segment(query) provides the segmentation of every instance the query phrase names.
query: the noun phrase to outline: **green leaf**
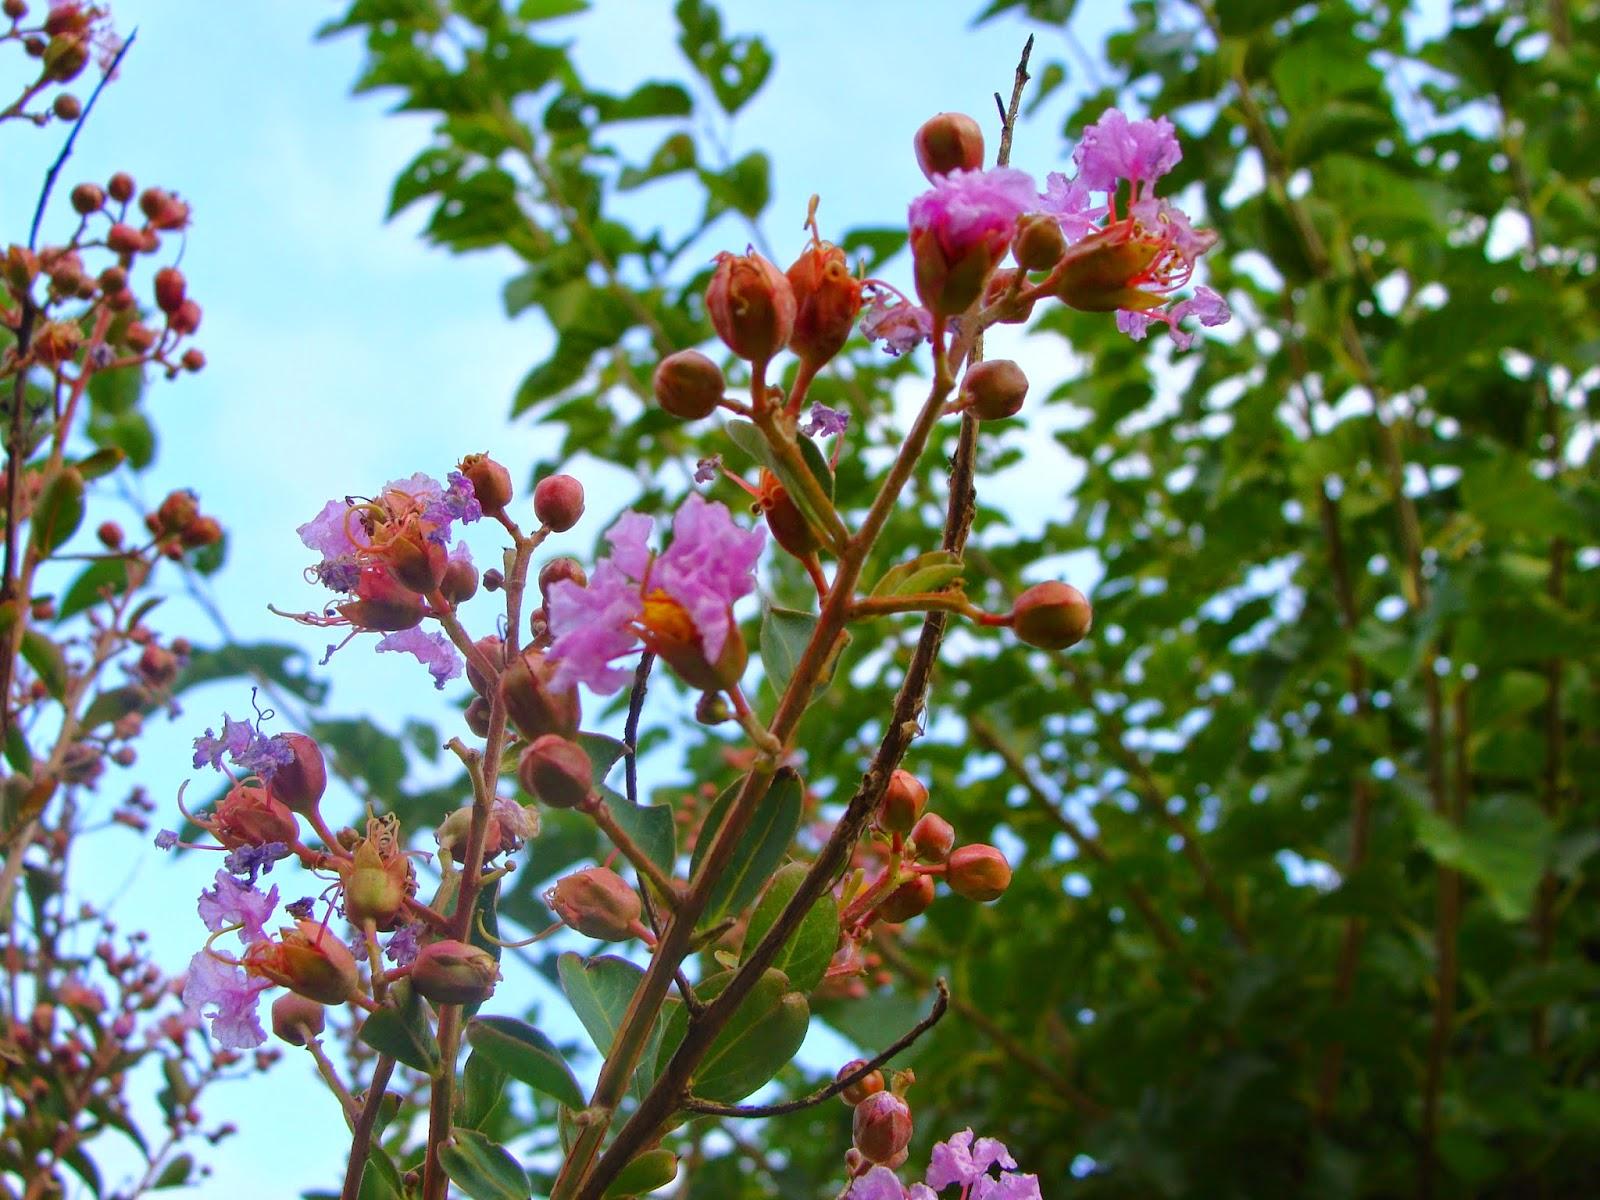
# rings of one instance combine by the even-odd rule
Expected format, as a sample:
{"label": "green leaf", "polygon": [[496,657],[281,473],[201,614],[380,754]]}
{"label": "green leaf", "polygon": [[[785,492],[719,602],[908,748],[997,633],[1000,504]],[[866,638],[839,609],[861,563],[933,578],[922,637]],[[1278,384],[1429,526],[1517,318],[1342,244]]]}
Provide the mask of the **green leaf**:
{"label": "green leaf", "polygon": [[21,655],[33,669],[51,696],[58,700],[64,698],[68,680],[65,658],[58,644],[39,630],[29,627],[24,629],[21,641]]}
{"label": "green leaf", "polygon": [[144,389],[145,377],[143,368],[139,366],[130,366],[111,370],[95,371],[90,377],[87,388],[92,408],[101,413],[112,415],[127,413],[137,407]]}
{"label": "green leaf", "polygon": [[116,597],[126,591],[128,584],[127,564],[120,557],[94,561],[74,579],[57,607],[56,622],[61,622],[102,602],[104,592]]}
{"label": "green leaf", "polygon": [[94,730],[103,724],[111,723],[131,713],[140,711],[146,705],[146,697],[140,688],[130,685],[100,692],[92,700],[81,718],[80,727],[86,732]]}
{"label": "green leaf", "polygon": [[[786,767],[777,774],[767,794],[748,823],[731,858],[711,888],[701,922],[710,926],[726,915],[737,914],[752,901],[784,859],[800,825],[804,788],[798,773]],[[742,778],[724,790],[708,813],[693,856],[690,875],[697,872],[704,855],[714,841],[716,832],[731,811],[742,782]]]}
{"label": "green leaf", "polygon": [[390,1003],[368,1017],[360,1029],[360,1040],[380,1052],[389,1054],[399,1062],[429,1075],[438,1069],[440,1062],[437,1043],[428,1020],[424,1003],[403,979],[390,989]]}
{"label": "green leaf", "polygon": [[75,1172],[97,1198],[103,1194],[102,1180],[98,1168],[93,1160],[80,1147],[73,1147],[61,1156],[62,1160]]}
{"label": "green leaf", "polygon": [[774,63],[771,54],[762,40],[753,36],[724,37],[719,11],[706,0],[679,0],[674,10],[680,26],[679,45],[695,69],[710,86],[719,105],[730,115],[738,111],[762,87]]}
{"label": "green leaf", "polygon": [[552,1097],[562,1104],[574,1109],[584,1108],[585,1099],[573,1073],[558,1050],[548,1037],[528,1023],[508,1016],[480,1016],[468,1023],[466,1038],[477,1052],[491,1058],[498,1067],[514,1078]]}
{"label": "green leaf", "polygon": [[626,166],[618,173],[617,186],[619,191],[632,191],[652,181],[693,169],[697,163],[696,145],[691,135],[680,131],[671,134],[663,140],[643,167]]}
{"label": "green leaf", "polygon": [[626,797],[610,789],[603,789],[606,805],[616,822],[640,847],[651,860],[671,875],[676,857],[676,827],[672,810],[666,805],[634,805],[629,803]]}
{"label": "green leaf", "polygon": [[91,412],[86,428],[91,440],[98,446],[116,448],[123,452],[135,470],[142,470],[153,461],[155,450],[155,433],[147,418],[139,411],[131,411],[112,416],[106,416],[102,410]]}
{"label": "green leaf", "polygon": [[78,468],[67,466],[58,470],[46,480],[31,515],[30,542],[34,553],[41,558],[48,557],[74,534],[82,523],[85,511],[85,480]]}
{"label": "green leaf", "polygon": [[[700,1098],[729,1103],[743,1099],[772,1079],[797,1053],[809,1026],[809,1007],[803,994],[792,989],[783,971],[768,968],[706,1051],[690,1082],[691,1091]],[[664,1068],[681,1039],[688,1023],[684,1012],[674,1012],[660,1051],[657,1073]],[[707,1002],[719,994],[736,973],[729,971],[710,977],[695,988],[696,995]]]}
{"label": "green leaf", "polygon": [[641,1153],[619,1171],[614,1181],[603,1193],[605,1200],[614,1200],[647,1194],[667,1185],[675,1179],[678,1171],[678,1157],[668,1149],[659,1148]]}
{"label": "green leaf", "polygon": [[[737,419],[727,422],[725,430],[735,444],[758,463],[770,469],[823,541],[829,525],[800,485],[794,472],[774,454],[765,437],[753,423]],[[831,497],[833,493],[833,481],[825,460],[810,439],[799,436],[798,441],[803,459],[825,494]],[[805,450],[810,445],[810,454]]]}
{"label": "green leaf", "polygon": [[818,616],[769,604],[763,612],[760,630],[759,651],[767,680],[777,695],[783,695],[818,623]]}
{"label": "green leaf", "polygon": [[1505,921],[1526,920],[1553,844],[1553,833],[1548,819],[1536,803],[1519,796],[1492,796],[1472,802],[1459,828],[1431,811],[1414,807],[1413,820],[1419,843],[1440,863],[1458,869],[1481,885],[1497,914]]}
{"label": "green leaf", "polygon": [[463,1076],[461,1107],[457,1115],[460,1124],[470,1128],[482,1129],[499,1105],[508,1076],[507,1070],[497,1051],[478,1048],[468,1057]]}
{"label": "green leaf", "polygon": [[[794,988],[808,994],[819,984],[838,946],[839,926],[837,902],[830,889],[823,894],[807,913],[771,965],[785,974]],[[800,886],[808,871],[806,863],[790,863],[776,873],[752,912],[743,944],[743,954],[747,957],[761,941]]]}
{"label": "green leaf", "polygon": [[121,450],[114,448],[104,448],[85,457],[75,465],[86,481],[99,478],[113,471],[125,461],[126,457]]}
{"label": "green leaf", "polygon": [[459,1127],[452,1128],[450,1140],[440,1149],[439,1160],[449,1178],[472,1200],[529,1200],[531,1189],[526,1172],[504,1148],[475,1130]]}
{"label": "green leaf", "polygon": [[401,1175],[389,1155],[375,1141],[369,1148],[369,1156],[364,1167],[357,1200],[403,1200],[404,1190]]}
{"label": "green leaf", "polygon": [[888,570],[871,591],[871,596],[890,596],[920,594],[944,590],[960,579],[964,569],[961,559],[950,551],[937,550],[923,553]]}
{"label": "green leaf", "polygon": [[197,648],[192,652],[175,689],[181,692],[217,679],[262,677],[313,704],[320,704],[326,693],[328,685],[307,675],[310,664],[304,648],[289,644],[264,642],[251,644],[232,643],[212,649]]}
{"label": "green leaf", "polygon": [[644,972],[635,964],[614,955],[602,955],[586,960],[576,953],[568,952],[559,955],[557,967],[561,986],[575,1013],[602,1055],[609,1053],[613,1039]]}
{"label": "green leaf", "polygon": [[517,9],[518,19],[531,23],[573,15],[587,11],[589,7],[588,0],[523,0]]}
{"label": "green leaf", "polygon": [[627,752],[627,745],[620,740],[603,734],[580,731],[576,740],[589,757],[593,768],[594,785],[600,788],[612,768]]}
{"label": "green leaf", "polygon": [[187,1154],[179,1154],[167,1162],[151,1185],[156,1190],[186,1186],[189,1182],[195,1165],[192,1157]]}

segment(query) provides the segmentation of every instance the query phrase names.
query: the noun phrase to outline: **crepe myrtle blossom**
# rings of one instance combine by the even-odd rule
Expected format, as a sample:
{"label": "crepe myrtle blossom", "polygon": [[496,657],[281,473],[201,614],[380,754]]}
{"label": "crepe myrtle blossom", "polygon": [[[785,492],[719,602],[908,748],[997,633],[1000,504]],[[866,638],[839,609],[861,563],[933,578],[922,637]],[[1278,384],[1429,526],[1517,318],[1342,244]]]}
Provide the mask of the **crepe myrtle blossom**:
{"label": "crepe myrtle blossom", "polygon": [[1115,316],[1118,329],[1136,341],[1144,340],[1152,324],[1160,323],[1168,325],[1174,345],[1180,350],[1188,350],[1192,345],[1195,333],[1179,329],[1179,322],[1191,315],[1197,317],[1203,326],[1214,327],[1224,324],[1231,318],[1231,310],[1224,298],[1204,285],[1198,287],[1193,297],[1180,301],[1164,310],[1137,311],[1119,310]]}
{"label": "crepe myrtle blossom", "polygon": [[222,761],[224,757],[243,773],[256,775],[268,783],[278,768],[290,765],[294,760],[293,747],[282,735],[267,736],[248,720],[236,721],[224,713],[223,731],[219,737],[209,726],[203,736],[194,739],[193,766],[197,769],[208,765],[220,771],[226,771]]}
{"label": "crepe myrtle blossom", "polygon": [[800,426],[800,432],[808,436],[839,436],[845,432],[849,423],[849,414],[818,403],[812,405],[807,418]]}
{"label": "crepe myrtle blossom", "polygon": [[236,927],[241,941],[246,944],[266,937],[265,922],[269,920],[278,903],[279,895],[276,885],[263,894],[253,886],[241,882],[225,869],[216,873],[213,887],[201,891],[196,909],[209,932],[217,933]]}
{"label": "crepe myrtle blossom", "polygon": [[713,691],[735,684],[744,664],[744,647],[731,616],[732,603],[755,590],[754,568],[765,542],[765,531],[739,529],[725,506],[692,493],[674,515],[671,542],[665,551],[654,555],[646,546],[654,521],[638,511],[625,513],[606,534],[612,554],[598,563],[584,587],[569,579],[555,583],[549,594],[549,627],[553,640],[546,658],[555,665],[551,688],[562,692],[581,682],[600,694],[614,692],[628,681],[631,673],[611,664],[641,644],[663,658],[689,685]]}
{"label": "crepe myrtle blossom", "polygon": [[429,669],[436,688],[442,690],[449,681],[460,676],[463,671],[463,662],[444,635],[437,631],[426,632],[415,626],[410,629],[387,634],[376,645],[377,652],[399,652],[410,653]]}
{"label": "crepe myrtle blossom", "polygon": [[195,1016],[210,1019],[213,1036],[221,1049],[250,1050],[264,1043],[267,1039],[258,1014],[261,993],[271,986],[267,980],[249,977],[240,966],[203,949],[191,958],[182,991],[182,1000],[187,1010]]}
{"label": "crepe myrtle blossom", "polygon": [[934,1145],[924,1182],[905,1187],[888,1167],[876,1166],[852,1182],[844,1200],[940,1200],[951,1187],[960,1187],[960,1193],[947,1193],[954,1200],[1042,1200],[1037,1176],[1016,1172],[1016,1163],[1004,1144],[993,1138],[976,1138],[970,1128]]}
{"label": "crepe myrtle blossom", "polygon": [[981,296],[986,281],[1010,247],[1019,217],[1037,208],[1039,197],[1030,175],[1010,167],[987,170],[957,170],[935,177],[933,188],[914,199],[909,208],[909,236],[916,289],[920,300],[935,314],[950,316],[960,313]]}
{"label": "crepe myrtle blossom", "polygon": [[870,281],[867,286],[871,289],[870,305],[861,320],[861,332],[870,341],[881,341],[886,352],[892,356],[900,356],[931,338],[933,319],[929,310],[913,303],[886,284]]}

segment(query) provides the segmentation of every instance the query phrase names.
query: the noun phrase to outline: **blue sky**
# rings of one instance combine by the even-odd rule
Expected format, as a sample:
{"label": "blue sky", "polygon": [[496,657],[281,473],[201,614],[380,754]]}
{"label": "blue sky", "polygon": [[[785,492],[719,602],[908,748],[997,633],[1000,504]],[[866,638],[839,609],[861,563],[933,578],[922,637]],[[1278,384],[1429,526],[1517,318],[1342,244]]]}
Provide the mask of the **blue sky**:
{"label": "blue sky", "polygon": [[[320,600],[301,578],[308,558],[293,531],[331,498],[420,470],[440,476],[463,453],[491,448],[519,480],[553,445],[551,434],[505,419],[514,386],[552,341],[536,319],[506,320],[499,291],[514,264],[494,254],[453,259],[418,240],[419,213],[384,225],[390,181],[427,138],[425,120],[385,116],[385,97],[348,98],[361,56],[356,40],[313,44],[312,29],[339,6],[286,0],[115,0],[118,29],[139,28],[138,42],[80,140],[62,184],[128,169],[140,182],[177,189],[195,208],[183,267],[206,315],[199,339],[210,361],[202,375],[154,385],[150,404],[163,444],[141,488],[151,502],[173,487],[192,486],[230,531],[230,560],[213,593],[240,638],[297,641],[315,656],[327,638],[271,616],[265,606],[312,607]],[[740,0],[722,5],[729,28],[763,33],[777,55],[774,76],[730,132],[735,153],[764,147],[775,161],[775,222],[766,229],[784,261],[798,246],[807,196],[822,192],[824,232],[903,219],[904,205],[923,185],[908,144],[917,123],[939,109],[967,110],[989,122],[993,90],[1006,87],[1026,30],[1010,19],[971,29],[968,0],[821,0],[789,5]],[[307,1063],[293,1056],[264,1080],[217,1090],[206,1105],[211,1121],[234,1120],[242,1132],[210,1156],[216,1171],[203,1193],[266,1200],[336,1181],[346,1145],[334,1102],[313,1083]],[[111,900],[124,928],[149,928],[163,966],[179,970],[200,941],[192,900],[216,866],[207,856],[165,859],[142,837],[108,830],[83,862],[78,884],[93,897]],[[679,69],[670,2],[607,0],[596,14],[550,28],[576,40],[575,55],[589,78],[612,91]],[[330,666],[333,710],[440,716],[446,711],[414,661],[351,647]],[[245,711],[242,690],[197,693],[173,725],[153,722],[138,765],[102,783],[105,804],[137,781],[168,799],[188,774],[187,742],[224,710]],[[0,219],[17,238],[57,138],[7,130]],[[622,499],[599,472],[588,476],[590,511],[566,544],[579,550],[591,544]],[[1017,162],[1039,174],[1061,166],[1053,122],[1019,141]],[[1093,47],[1119,5],[1082,5],[1076,35]],[[167,631],[203,629],[190,606],[175,599],[154,618]],[[1057,33],[1041,32],[1035,62],[1074,58]],[[1064,373],[1062,350],[1034,376]]]}

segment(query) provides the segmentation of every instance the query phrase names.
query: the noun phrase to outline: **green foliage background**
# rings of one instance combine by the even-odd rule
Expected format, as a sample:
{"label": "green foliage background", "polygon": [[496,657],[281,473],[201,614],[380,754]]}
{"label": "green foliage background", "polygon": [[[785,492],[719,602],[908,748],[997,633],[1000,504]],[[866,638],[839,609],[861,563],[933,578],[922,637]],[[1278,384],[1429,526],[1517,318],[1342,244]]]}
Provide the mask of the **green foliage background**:
{"label": "green foliage background", "polygon": [[[920,1162],[931,1140],[966,1125],[1003,1137],[1053,1196],[1577,1196],[1600,1188],[1600,924],[1596,917],[1596,487],[1592,443],[1598,353],[1595,4],[1459,4],[1427,21],[1387,3],[1140,0],[1104,51],[1113,73],[1059,131],[1024,125],[1027,146],[1071,138],[1112,102],[1175,116],[1185,140],[1173,186],[1194,185],[1221,240],[1207,270],[1236,308],[1235,332],[1174,361],[1160,339],[1134,344],[1105,317],[1041,308],[1033,337],[1071,352],[1071,377],[1012,421],[984,430],[967,592],[991,609],[1062,560],[1099,563],[1095,635],[1066,655],[1028,651],[999,636],[954,637],[912,763],[964,840],[997,840],[1018,858],[1013,890],[993,907],[941,901],[888,953],[891,982],[860,1001],[818,1003],[818,1015],[867,1047],[883,1046],[925,1007],[931,977],[949,977],[957,1011],[912,1051]],[[648,375],[663,352],[709,342],[701,301],[710,250],[744,241],[768,204],[770,160],[760,152],[726,163],[706,140],[758,91],[780,49],[730,30],[704,0],[680,0],[680,52],[660,81],[614,96],[583,79],[543,21],[584,7],[568,0],[355,0],[327,32],[364,37],[370,55],[357,86],[437,117],[436,133],[394,185],[394,209],[429,207],[428,238],[459,253],[504,246],[525,264],[504,289],[508,315],[538,311],[559,336],[513,397],[512,417],[563,428],[562,462],[579,453],[640,468],[646,509],[670,507],[698,456],[732,450],[714,427],[676,423],[649,404]],[[846,1122],[831,1106],[737,1130],[741,1148],[684,1125],[685,1184],[696,1196],[833,1196]],[[807,784],[825,797],[850,789],[881,729],[915,625],[883,621],[857,632],[837,682],[803,727]],[[811,395],[853,414],[852,443],[837,476],[840,506],[858,510],[870,496],[868,464],[897,442],[890,389],[920,368],[854,341]],[[982,483],[1021,459],[1047,413],[1061,448],[1087,467],[1080,484],[1034,503],[1055,515],[1035,537],[1006,528],[1015,502]],[[915,495],[889,526],[877,572],[936,544],[949,444],[925,456]],[[554,815],[501,914],[538,925],[534,883],[596,849],[592,831]],[[686,237],[621,219],[619,202],[669,180],[700,190],[704,219]],[[730,778],[719,731],[686,726],[684,790]],[[482,1126],[532,1156],[554,1142],[550,1112],[496,1110]],[[424,825],[450,790],[405,796],[401,751],[389,744],[372,786]],[[995,0],[979,19],[1020,7],[1044,29],[1071,22],[1071,0]],[[887,226],[840,239],[875,271],[905,240]],[[775,603],[806,605],[804,576],[781,561],[769,586]],[[661,133],[653,153],[632,159],[613,140],[634,121]],[[1072,68],[1036,57],[1034,103]],[[1004,87],[1013,64],[982,64]]]}

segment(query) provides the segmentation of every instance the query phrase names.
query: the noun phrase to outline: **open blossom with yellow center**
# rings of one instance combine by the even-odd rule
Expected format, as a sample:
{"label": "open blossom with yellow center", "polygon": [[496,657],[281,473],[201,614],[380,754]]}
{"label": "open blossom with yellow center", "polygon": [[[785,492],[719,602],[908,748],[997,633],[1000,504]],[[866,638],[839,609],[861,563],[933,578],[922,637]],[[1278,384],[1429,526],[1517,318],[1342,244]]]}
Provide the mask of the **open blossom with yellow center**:
{"label": "open blossom with yellow center", "polygon": [[733,683],[745,655],[731,612],[733,603],[755,589],[754,567],[765,542],[765,531],[740,529],[725,506],[694,494],[674,514],[672,543],[658,555],[646,547],[655,522],[644,513],[626,512],[606,535],[613,552],[596,566],[585,587],[566,579],[551,588],[549,628],[554,639],[547,658],[557,666],[551,687],[561,691],[581,682],[600,694],[615,691],[629,681],[629,671],[613,664],[642,645],[659,655],[692,686],[712,689]]}

